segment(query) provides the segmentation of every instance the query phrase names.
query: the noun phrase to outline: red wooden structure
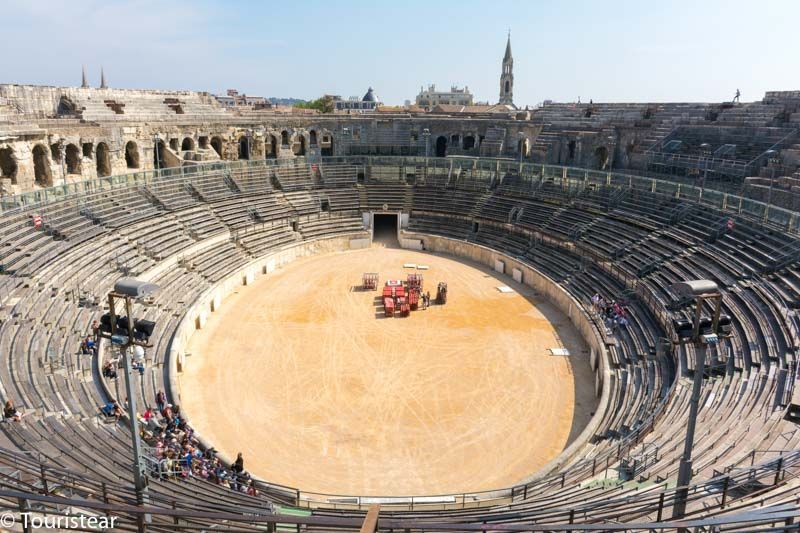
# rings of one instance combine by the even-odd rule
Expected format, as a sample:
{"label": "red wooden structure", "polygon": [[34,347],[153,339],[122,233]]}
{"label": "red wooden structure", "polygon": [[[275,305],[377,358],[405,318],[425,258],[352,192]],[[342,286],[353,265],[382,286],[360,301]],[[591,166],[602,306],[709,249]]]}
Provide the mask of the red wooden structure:
{"label": "red wooden structure", "polygon": [[364,273],[362,280],[362,286],[363,290],[377,290],[377,286],[379,277],[377,273]]}
{"label": "red wooden structure", "polygon": [[409,289],[416,288],[422,291],[423,285],[423,278],[422,274],[413,273],[415,274],[408,274],[407,279],[407,285]]}

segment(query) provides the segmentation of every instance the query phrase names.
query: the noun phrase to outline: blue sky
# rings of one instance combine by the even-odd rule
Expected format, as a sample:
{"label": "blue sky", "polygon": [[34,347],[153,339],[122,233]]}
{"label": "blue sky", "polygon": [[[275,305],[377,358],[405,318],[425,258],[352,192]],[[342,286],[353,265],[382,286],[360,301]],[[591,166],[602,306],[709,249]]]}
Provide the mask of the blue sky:
{"label": "blue sky", "polygon": [[509,27],[512,31],[516,104],[533,105],[545,99],[595,101],[718,101],[731,98],[738,87],[745,101],[759,100],[766,90],[800,90],[800,39],[796,30],[800,14],[800,0],[655,0],[526,0],[433,2],[429,1],[273,1],[51,0],[2,0],[6,53],[0,55],[0,83],[79,85],[81,64],[86,64],[91,83],[98,84],[100,64],[104,66],[110,84],[115,87],[207,90],[216,93],[232,87],[253,95],[313,98],[325,93],[361,96],[370,85],[386,103],[396,104],[413,98],[421,86],[435,82],[440,89],[455,83],[469,85],[478,100],[498,101],[500,64]]}

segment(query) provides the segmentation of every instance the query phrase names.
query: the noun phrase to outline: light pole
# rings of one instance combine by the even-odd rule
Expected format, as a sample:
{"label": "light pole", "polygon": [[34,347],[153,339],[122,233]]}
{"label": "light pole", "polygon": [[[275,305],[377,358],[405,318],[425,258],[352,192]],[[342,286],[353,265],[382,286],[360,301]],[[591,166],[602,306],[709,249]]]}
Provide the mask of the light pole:
{"label": "light pole", "polygon": [[431,134],[429,129],[425,128],[422,133],[423,137],[425,140],[425,154],[426,160],[429,156],[429,142],[430,136]]}
{"label": "light pole", "polygon": [[[689,488],[692,477],[692,456],[701,389],[705,368],[707,347],[718,343],[720,338],[728,338],[731,333],[731,318],[721,314],[722,295],[716,283],[710,280],[695,280],[672,284],[670,288],[681,302],[694,302],[695,307],[693,321],[680,316],[673,319],[673,326],[677,338],[672,341],[683,350],[689,344],[694,346],[696,357],[686,434],[683,454],[679,464],[675,501],[673,508],[673,519],[680,518],[685,514]],[[701,314],[707,300],[713,305],[713,315],[710,320]],[[687,360],[682,357],[682,364]]]}
{"label": "light pole", "polygon": [[701,183],[701,197],[704,190],[704,187],[707,179],[708,163],[709,156],[711,153],[711,148],[708,143],[704,143],[700,146],[704,159],[704,166],[703,175]]}
{"label": "light pole", "polygon": [[[108,294],[109,312],[101,318],[100,336],[110,340],[112,345],[119,346],[123,361],[126,393],[128,400],[127,411],[133,447],[133,455],[132,470],[138,505],[145,506],[149,501],[145,466],[142,453],[142,445],[137,414],[136,390],[132,383],[132,368],[130,358],[135,347],[150,348],[149,338],[152,334],[155,323],[147,320],[135,320],[132,311],[133,300],[152,295],[160,289],[158,285],[131,278],[121,278],[115,283],[113,291]],[[125,316],[118,316],[116,312],[116,301],[123,301]],[[142,523],[139,530],[143,529]]]}

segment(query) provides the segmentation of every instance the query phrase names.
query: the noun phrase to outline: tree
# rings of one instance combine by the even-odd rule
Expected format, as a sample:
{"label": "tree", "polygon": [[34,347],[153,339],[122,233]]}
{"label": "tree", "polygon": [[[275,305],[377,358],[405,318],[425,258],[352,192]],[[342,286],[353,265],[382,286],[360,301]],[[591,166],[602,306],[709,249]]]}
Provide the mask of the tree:
{"label": "tree", "polygon": [[334,107],[333,98],[329,95],[325,95],[315,100],[301,102],[294,105],[294,107],[305,109],[314,109],[324,114],[333,113]]}

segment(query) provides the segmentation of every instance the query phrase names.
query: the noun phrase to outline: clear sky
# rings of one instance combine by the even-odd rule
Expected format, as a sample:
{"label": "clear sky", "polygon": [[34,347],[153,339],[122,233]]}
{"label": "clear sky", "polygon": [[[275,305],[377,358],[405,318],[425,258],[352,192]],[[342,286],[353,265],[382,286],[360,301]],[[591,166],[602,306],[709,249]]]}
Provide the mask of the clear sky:
{"label": "clear sky", "polygon": [[91,84],[98,85],[101,64],[112,87],[208,90],[217,93],[233,87],[252,95],[311,98],[327,93],[362,96],[369,85],[389,105],[413,99],[422,85],[468,85],[479,101],[498,101],[500,64],[509,27],[512,32],[516,104],[533,105],[545,99],[595,101],[718,101],[730,99],[739,87],[743,101],[760,100],[766,90],[800,90],[800,0],[510,0],[445,2],[409,0],[336,1],[78,0],[2,0],[4,54],[0,55],[0,82],[79,86],[81,64],[86,64]]}

